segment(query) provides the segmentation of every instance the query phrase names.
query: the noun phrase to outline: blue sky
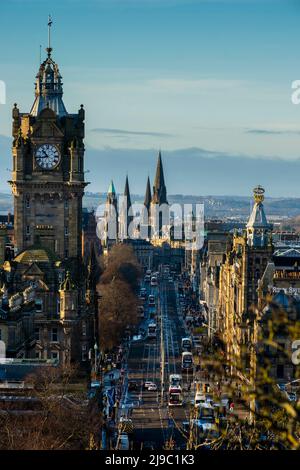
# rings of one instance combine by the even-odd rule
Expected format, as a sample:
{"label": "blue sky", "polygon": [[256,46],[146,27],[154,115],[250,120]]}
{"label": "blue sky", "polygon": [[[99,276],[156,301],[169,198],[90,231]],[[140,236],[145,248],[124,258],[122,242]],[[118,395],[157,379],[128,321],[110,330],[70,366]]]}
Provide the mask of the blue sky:
{"label": "blue sky", "polygon": [[[300,157],[300,106],[291,104],[291,82],[300,78],[300,2],[292,0],[53,0],[7,0],[1,3],[0,32],[0,79],[7,83],[7,105],[0,105],[0,134],[10,136],[12,104],[16,101],[22,111],[29,111],[33,98],[33,84],[39,61],[39,44],[43,45],[43,58],[47,40],[47,17],[50,12],[54,22],[52,32],[53,57],[58,62],[64,81],[64,101],[69,112],[76,111],[83,102],[86,110],[86,145],[100,151],[108,147],[123,150],[131,149],[144,151],[149,149],[173,152],[179,149],[199,148],[213,154],[222,152],[225,157],[252,158],[259,171],[259,158],[285,160],[287,165]],[[188,188],[188,182],[179,189],[185,192],[202,193],[195,188]],[[278,194],[278,189],[268,180],[270,194]],[[212,174],[210,193],[218,193]],[[300,197],[300,190],[295,186],[294,195]],[[245,194],[249,194],[249,188],[245,186]],[[91,172],[94,164],[89,161]],[[117,172],[117,160],[113,170]],[[190,168],[190,172],[202,170]],[[232,186],[227,191],[232,194]],[[111,176],[107,175],[108,184]]]}

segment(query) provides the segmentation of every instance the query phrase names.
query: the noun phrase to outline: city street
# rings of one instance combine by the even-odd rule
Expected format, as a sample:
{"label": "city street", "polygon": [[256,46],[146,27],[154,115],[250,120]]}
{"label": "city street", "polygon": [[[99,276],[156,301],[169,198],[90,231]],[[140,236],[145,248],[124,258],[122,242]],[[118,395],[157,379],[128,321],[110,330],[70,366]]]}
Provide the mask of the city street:
{"label": "city street", "polygon": [[[187,390],[191,377],[184,375],[183,380],[183,393],[184,399],[183,406],[168,408],[168,391],[170,374],[181,374],[181,357],[180,344],[181,340],[186,334],[182,317],[178,305],[175,287],[175,283],[162,279],[158,287],[147,288],[147,295],[152,294],[156,296],[157,320],[157,337],[153,339],[146,339],[141,342],[132,343],[130,349],[122,399],[120,403],[119,416],[126,416],[132,419],[134,426],[134,441],[136,447],[147,446],[160,449],[171,437],[175,439],[177,445],[186,446],[186,439],[182,431],[182,423],[189,420],[191,394]],[[157,386],[157,390],[149,391],[144,389],[143,384],[147,381],[154,382]],[[128,381],[136,380],[138,384],[138,391],[128,392]],[[147,319],[143,322],[146,324],[150,315],[149,308],[145,309]],[[164,366],[164,374],[162,374],[162,366]]]}

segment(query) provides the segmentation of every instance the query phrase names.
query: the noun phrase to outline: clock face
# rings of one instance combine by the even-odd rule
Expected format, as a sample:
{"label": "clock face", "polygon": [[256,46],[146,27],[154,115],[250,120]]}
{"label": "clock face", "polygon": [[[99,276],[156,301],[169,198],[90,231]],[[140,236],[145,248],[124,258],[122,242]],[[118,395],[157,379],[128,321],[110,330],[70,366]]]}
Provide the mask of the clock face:
{"label": "clock face", "polygon": [[35,157],[36,159],[37,164],[42,168],[47,170],[55,168],[58,164],[60,160],[60,157],[59,152],[56,146],[51,144],[43,144],[37,149]]}

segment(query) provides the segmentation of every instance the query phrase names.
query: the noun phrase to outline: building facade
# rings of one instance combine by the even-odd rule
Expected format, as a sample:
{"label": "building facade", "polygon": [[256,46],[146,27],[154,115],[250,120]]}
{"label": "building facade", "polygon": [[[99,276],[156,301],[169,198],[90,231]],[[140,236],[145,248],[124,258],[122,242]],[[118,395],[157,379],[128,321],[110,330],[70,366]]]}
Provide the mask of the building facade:
{"label": "building facade", "polygon": [[[86,288],[85,267],[83,262],[82,231],[82,199],[86,183],[84,179],[84,127],[85,113],[82,105],[77,113],[71,115],[64,106],[62,80],[58,66],[53,60],[52,49],[49,43],[46,58],[41,64],[36,79],[34,104],[29,112],[21,112],[15,103],[12,114],[13,120],[12,130],[13,142],[12,150],[13,168],[10,183],[14,199],[14,258],[6,261],[2,258],[1,280],[2,288],[0,295],[2,308],[1,322],[6,324],[6,330],[2,324],[1,331],[6,331],[8,353],[12,356],[55,360],[61,364],[76,362],[87,364],[89,350],[95,333],[93,329],[95,312],[95,305],[87,305],[85,296]],[[3,250],[4,232],[0,232],[0,257]],[[30,303],[27,295],[30,290]]]}

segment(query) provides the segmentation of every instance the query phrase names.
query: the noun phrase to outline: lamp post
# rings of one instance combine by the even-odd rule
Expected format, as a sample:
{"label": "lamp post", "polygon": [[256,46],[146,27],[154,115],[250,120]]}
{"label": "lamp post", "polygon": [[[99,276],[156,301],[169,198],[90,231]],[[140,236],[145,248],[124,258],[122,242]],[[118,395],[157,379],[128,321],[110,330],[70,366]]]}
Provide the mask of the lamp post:
{"label": "lamp post", "polygon": [[95,362],[94,363],[95,375],[96,377],[97,371],[97,356],[98,346],[96,341],[95,340],[94,349],[94,358]]}

